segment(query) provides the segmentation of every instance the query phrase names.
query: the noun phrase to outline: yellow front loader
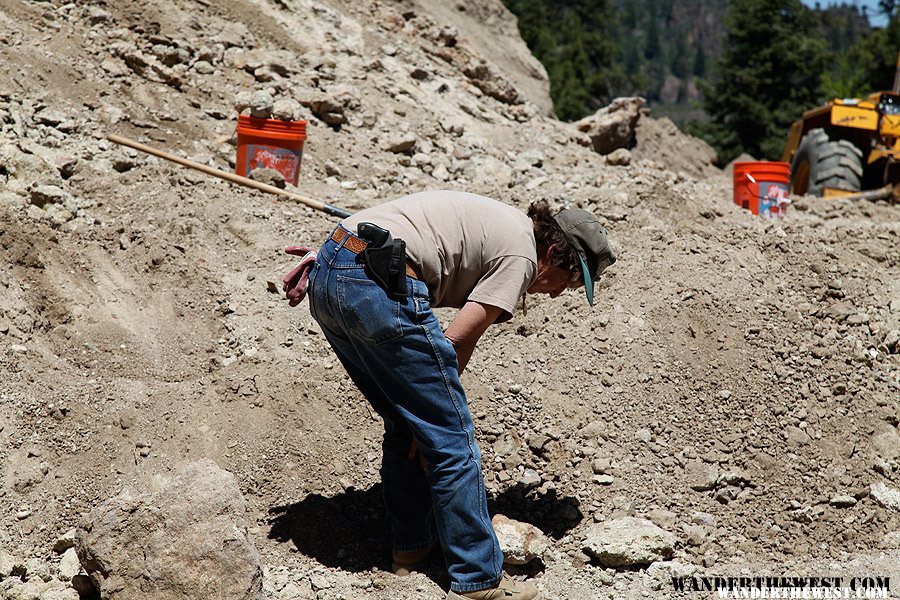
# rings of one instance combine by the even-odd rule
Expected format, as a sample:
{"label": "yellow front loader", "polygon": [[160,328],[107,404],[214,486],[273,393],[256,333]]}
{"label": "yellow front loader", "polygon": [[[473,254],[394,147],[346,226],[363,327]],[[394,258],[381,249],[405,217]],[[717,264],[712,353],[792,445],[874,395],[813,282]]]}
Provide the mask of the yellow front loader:
{"label": "yellow front loader", "polygon": [[862,99],[835,99],[827,104],[804,113],[801,119],[792,124],[781,161],[791,163],[790,193],[798,195],[841,196],[851,193],[882,188],[887,196],[891,187],[900,183],[900,56],[899,54],[893,91],[875,92]]}

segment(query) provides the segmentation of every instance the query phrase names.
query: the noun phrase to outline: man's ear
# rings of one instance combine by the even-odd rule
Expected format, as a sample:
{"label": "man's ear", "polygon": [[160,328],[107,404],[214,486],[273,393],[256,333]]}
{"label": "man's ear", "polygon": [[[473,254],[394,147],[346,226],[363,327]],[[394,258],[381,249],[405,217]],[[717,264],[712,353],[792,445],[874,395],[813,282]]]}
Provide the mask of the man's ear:
{"label": "man's ear", "polygon": [[557,244],[551,244],[547,249],[546,253],[545,258],[548,262],[552,262],[557,252]]}

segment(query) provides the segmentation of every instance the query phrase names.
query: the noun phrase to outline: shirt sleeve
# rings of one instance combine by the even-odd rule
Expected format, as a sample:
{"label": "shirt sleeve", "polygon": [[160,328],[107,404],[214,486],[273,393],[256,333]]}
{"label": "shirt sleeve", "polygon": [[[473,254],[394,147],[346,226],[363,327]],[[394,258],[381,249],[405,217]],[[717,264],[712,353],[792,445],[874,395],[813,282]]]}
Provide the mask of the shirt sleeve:
{"label": "shirt sleeve", "polygon": [[536,264],[531,260],[521,256],[509,255],[500,257],[489,262],[487,272],[481,277],[469,296],[468,300],[501,308],[506,314],[501,316],[496,322],[502,322],[510,319],[514,313],[517,302],[534,278],[536,273]]}

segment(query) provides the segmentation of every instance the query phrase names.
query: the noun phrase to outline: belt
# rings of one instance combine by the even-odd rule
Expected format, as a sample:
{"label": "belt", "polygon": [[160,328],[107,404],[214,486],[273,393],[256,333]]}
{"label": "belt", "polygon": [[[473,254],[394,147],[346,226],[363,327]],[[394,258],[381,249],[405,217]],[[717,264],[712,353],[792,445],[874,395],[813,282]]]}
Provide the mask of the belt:
{"label": "belt", "polygon": [[[353,234],[341,226],[335,230],[330,239],[339,245],[346,237],[347,239],[342,247],[357,255],[367,248],[368,244],[366,241]],[[406,275],[417,280],[421,280],[414,267],[407,261],[406,268]]]}

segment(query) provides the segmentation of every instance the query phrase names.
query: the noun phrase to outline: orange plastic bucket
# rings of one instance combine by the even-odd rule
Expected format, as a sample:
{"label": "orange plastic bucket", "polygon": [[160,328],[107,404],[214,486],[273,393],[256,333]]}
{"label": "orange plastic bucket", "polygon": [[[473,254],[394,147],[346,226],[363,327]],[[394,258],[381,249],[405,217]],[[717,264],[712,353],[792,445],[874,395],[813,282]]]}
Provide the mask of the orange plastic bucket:
{"label": "orange plastic bucket", "polygon": [[271,168],[281,173],[287,182],[297,186],[303,147],[306,136],[306,120],[293,122],[251,117],[246,115],[239,115],[237,129],[237,150],[236,173],[244,177],[255,168]]}
{"label": "orange plastic bucket", "polygon": [[739,162],[734,164],[733,178],[734,184],[734,203],[749,210],[754,214],[766,217],[778,217],[783,216],[790,201],[788,197],[788,187],[790,179],[790,164],[785,162],[758,161],[754,162]]}

